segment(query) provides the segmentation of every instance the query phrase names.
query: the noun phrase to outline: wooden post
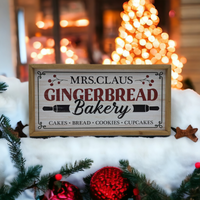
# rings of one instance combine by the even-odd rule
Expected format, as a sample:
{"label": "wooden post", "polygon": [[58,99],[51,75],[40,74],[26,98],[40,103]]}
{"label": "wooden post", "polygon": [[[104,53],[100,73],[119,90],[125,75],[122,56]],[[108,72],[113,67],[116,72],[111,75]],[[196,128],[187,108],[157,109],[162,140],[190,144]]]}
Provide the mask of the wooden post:
{"label": "wooden post", "polygon": [[87,0],[88,15],[90,23],[89,22],[88,31],[88,36],[87,47],[89,60],[91,64],[94,64],[93,55],[93,43],[95,31],[95,0]]}
{"label": "wooden post", "polygon": [[52,0],[53,15],[54,25],[53,30],[53,34],[55,42],[55,57],[56,63],[61,63],[60,45],[60,26],[59,21],[60,23],[59,14],[59,0]]}

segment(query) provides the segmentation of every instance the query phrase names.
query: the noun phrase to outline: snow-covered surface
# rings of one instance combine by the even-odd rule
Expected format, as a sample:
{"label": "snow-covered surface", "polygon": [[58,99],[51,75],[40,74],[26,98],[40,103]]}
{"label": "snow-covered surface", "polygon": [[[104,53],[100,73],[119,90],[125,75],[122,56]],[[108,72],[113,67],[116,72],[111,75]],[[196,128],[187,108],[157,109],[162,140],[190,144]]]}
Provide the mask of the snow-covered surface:
{"label": "snow-covered surface", "polygon": [[[187,138],[183,138],[176,140],[173,131],[170,137],[157,137],[153,138],[141,137],[118,137],[106,138],[102,137],[98,138],[94,137],[77,137],[79,138],[70,137],[64,138],[58,137],[46,139],[36,139],[26,138],[22,139],[22,147],[23,153],[27,161],[26,166],[39,164],[43,165],[42,175],[43,174],[59,170],[65,163],[72,163],[76,160],[91,158],[94,162],[90,169],[70,176],[67,180],[80,188],[84,187],[82,178],[105,166],[119,166],[119,159],[128,159],[131,166],[137,168],[140,172],[145,173],[148,179],[153,180],[162,187],[165,191],[169,193],[178,187],[183,179],[194,170],[194,164],[200,161],[200,140],[195,143]],[[19,79],[11,78],[6,78],[0,75],[0,82],[6,82],[9,86],[7,91],[0,94],[0,115],[3,114],[10,118],[12,127],[15,127],[17,122],[20,121],[24,124],[28,123],[28,83],[20,83]],[[199,129],[195,136],[200,137],[200,96],[192,90],[172,90],[172,95],[171,124],[174,128],[178,126],[185,130],[190,123],[194,128]],[[9,154],[8,146],[5,140],[1,138],[0,143],[0,185],[4,180],[7,184],[15,176],[16,170],[11,162]],[[19,197],[18,200],[26,200],[33,199],[33,192],[27,191]],[[28,135],[28,126],[23,130]]]}

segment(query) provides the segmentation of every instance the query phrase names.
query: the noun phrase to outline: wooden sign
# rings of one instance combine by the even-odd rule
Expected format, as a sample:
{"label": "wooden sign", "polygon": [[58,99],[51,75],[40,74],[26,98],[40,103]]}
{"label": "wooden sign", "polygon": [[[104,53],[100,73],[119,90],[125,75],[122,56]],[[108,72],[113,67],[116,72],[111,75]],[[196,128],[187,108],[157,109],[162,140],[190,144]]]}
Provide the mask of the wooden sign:
{"label": "wooden sign", "polygon": [[57,65],[36,65],[34,64],[29,66],[29,97],[30,109],[29,113],[30,119],[30,137],[51,136],[69,136],[100,135],[104,136],[109,135],[170,135],[171,111],[171,69],[170,65]]}

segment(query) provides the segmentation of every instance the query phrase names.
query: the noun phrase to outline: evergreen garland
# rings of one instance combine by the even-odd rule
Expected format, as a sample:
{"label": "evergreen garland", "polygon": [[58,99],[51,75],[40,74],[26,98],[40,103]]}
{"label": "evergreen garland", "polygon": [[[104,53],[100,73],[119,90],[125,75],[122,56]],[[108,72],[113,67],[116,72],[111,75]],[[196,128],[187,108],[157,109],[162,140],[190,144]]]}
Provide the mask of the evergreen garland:
{"label": "evergreen garland", "polygon": [[128,161],[126,160],[120,160],[120,166],[123,171],[123,177],[127,178],[132,186],[138,188],[140,193],[141,200],[200,200],[200,168],[196,168],[191,175],[188,175],[182,182],[182,183],[179,188],[170,195],[167,195],[164,190],[159,187],[155,182],[152,182],[146,179],[145,175],[140,173],[135,169],[130,166]]}
{"label": "evergreen garland", "polygon": [[18,170],[18,172],[16,176],[12,181],[9,186],[4,184],[0,187],[0,200],[15,200],[21,193],[27,189],[33,188],[37,191],[35,192],[42,190],[40,191],[45,192],[48,188],[51,178],[55,176],[55,174],[59,173],[63,175],[64,176],[68,176],[76,172],[85,170],[86,169],[90,168],[91,165],[93,161],[90,159],[80,160],[82,161],[77,162],[76,161],[74,165],[70,164],[67,164],[60,169],[60,171],[56,172],[46,175],[40,176],[41,171],[43,166],[39,165],[28,167],[26,170],[25,165],[25,161],[26,161],[22,154],[21,147],[20,149],[21,143],[21,142],[19,138],[15,137],[12,133],[12,129],[9,123],[9,119],[3,115],[0,118],[0,138],[5,138],[8,142],[11,158],[14,165]]}
{"label": "evergreen garland", "polygon": [[[33,188],[37,191],[41,191],[44,193],[49,187],[52,178],[58,173],[62,174],[64,176],[68,176],[79,171],[90,168],[92,160],[88,159],[82,160],[73,164],[66,164],[65,166],[61,167],[60,171],[40,176],[42,166],[38,165],[25,168],[25,159],[22,154],[21,147],[20,149],[21,143],[20,139],[14,136],[11,131],[12,131],[11,127],[9,123],[9,119],[2,115],[0,118],[0,137],[5,138],[8,142],[11,158],[14,165],[18,170],[17,176],[13,179],[9,186],[4,184],[0,187],[0,200],[15,200],[21,193],[27,189]],[[187,176],[178,189],[169,196],[154,182],[147,180],[145,174],[140,174],[137,170],[130,166],[128,160],[119,160],[120,167],[123,171],[123,177],[127,178],[133,188],[137,188],[139,190],[141,199],[146,200],[200,200],[200,168],[194,170],[194,171],[191,175]],[[89,191],[90,181],[93,174],[91,174],[84,179],[86,186],[86,190],[82,194],[84,199],[90,200],[90,193]]]}
{"label": "evergreen garland", "polygon": [[139,190],[141,199],[146,200],[167,200],[169,199],[167,195],[164,191],[164,190],[159,187],[155,182],[151,182],[147,180],[145,175],[144,174],[140,174],[139,171],[138,171],[130,166],[128,161],[126,160],[120,160],[119,163],[120,163],[120,167],[123,171],[123,177],[128,179],[131,185]]}

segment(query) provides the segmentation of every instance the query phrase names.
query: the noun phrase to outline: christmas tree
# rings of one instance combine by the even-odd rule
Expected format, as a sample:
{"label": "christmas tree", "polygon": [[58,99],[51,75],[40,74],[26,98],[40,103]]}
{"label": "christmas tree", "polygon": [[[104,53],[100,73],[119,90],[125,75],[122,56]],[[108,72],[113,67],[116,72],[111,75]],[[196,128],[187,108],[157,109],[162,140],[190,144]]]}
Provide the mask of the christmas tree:
{"label": "christmas tree", "polygon": [[111,54],[112,60],[106,59],[103,64],[145,64],[149,65],[154,64],[172,64],[172,87],[181,88],[182,86],[182,77],[180,74],[182,71],[183,64],[180,60],[175,52],[175,47],[176,43],[172,40],[169,39],[169,35],[167,33],[163,32],[161,28],[157,26],[159,22],[158,12],[154,5],[148,0],[130,0],[122,5],[125,11],[121,12],[122,22],[119,28],[119,36],[115,40],[116,46],[116,50]]}

